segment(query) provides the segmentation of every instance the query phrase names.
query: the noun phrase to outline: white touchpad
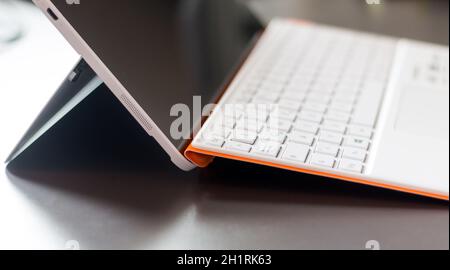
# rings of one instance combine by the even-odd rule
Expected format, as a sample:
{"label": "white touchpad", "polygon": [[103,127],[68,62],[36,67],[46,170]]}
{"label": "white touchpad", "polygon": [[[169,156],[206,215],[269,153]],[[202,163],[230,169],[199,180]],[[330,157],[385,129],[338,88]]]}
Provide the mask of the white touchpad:
{"label": "white touchpad", "polygon": [[401,94],[399,101],[395,127],[397,131],[407,132],[413,135],[417,135],[431,137],[438,139],[444,139],[448,141],[449,135],[449,53],[448,47],[426,44],[415,42],[404,42],[402,48],[404,55],[401,62],[401,69],[400,76],[397,81],[397,87],[399,87]]}
{"label": "white touchpad", "polygon": [[399,109],[396,122],[396,130],[422,136],[433,137],[439,139],[448,139],[449,135],[449,96],[445,89],[441,88],[426,88],[410,86],[404,86],[403,92],[400,100]]}

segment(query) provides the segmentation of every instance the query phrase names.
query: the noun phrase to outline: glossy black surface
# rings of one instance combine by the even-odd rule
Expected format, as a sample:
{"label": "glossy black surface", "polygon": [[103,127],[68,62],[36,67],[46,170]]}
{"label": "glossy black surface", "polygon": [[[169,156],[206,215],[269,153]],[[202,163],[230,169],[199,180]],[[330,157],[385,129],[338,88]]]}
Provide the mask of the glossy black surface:
{"label": "glossy black surface", "polygon": [[[193,96],[201,96],[203,105],[210,103],[214,98],[255,35],[262,28],[246,7],[234,1],[212,0],[94,0],[84,1],[79,5],[67,5],[66,1],[54,0],[53,2],[82,37],[171,141],[180,149],[185,145],[185,139],[173,138],[170,133],[170,125],[180,115],[170,116],[170,110],[176,104],[184,104],[190,106],[192,115]],[[192,130],[188,128],[183,132],[184,138],[189,138]],[[192,116],[191,123],[196,123],[199,121]]]}

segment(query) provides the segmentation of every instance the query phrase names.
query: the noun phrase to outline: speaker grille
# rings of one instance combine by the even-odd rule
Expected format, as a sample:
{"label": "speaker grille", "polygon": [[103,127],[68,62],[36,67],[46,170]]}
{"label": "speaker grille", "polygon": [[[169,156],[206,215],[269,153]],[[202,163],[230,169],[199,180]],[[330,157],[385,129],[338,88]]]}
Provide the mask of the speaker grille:
{"label": "speaker grille", "polygon": [[134,117],[145,130],[150,134],[152,131],[152,126],[148,120],[144,117],[140,111],[125,95],[121,95],[120,98],[123,103],[127,108],[127,109],[131,111]]}

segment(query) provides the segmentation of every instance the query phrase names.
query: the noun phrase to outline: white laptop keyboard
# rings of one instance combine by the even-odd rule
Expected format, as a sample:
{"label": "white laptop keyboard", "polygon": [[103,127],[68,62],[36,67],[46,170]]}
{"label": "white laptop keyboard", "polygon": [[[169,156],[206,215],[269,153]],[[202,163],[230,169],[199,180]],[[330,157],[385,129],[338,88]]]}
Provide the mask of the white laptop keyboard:
{"label": "white laptop keyboard", "polygon": [[286,21],[276,21],[271,24],[210,118],[192,144],[197,148],[254,159],[294,166],[317,167],[360,174],[364,172],[377,126],[377,120],[393,62],[397,41],[384,37],[328,27],[313,25],[301,25]]}

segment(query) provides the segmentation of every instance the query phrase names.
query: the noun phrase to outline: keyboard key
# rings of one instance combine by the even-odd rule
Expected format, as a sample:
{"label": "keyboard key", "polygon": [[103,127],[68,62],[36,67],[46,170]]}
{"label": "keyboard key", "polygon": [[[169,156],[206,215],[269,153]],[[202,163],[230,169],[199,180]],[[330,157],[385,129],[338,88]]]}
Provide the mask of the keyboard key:
{"label": "keyboard key", "polygon": [[336,88],[336,93],[346,93],[351,95],[354,94],[358,93],[360,89],[360,84],[359,82],[355,82],[357,83],[345,84],[340,83]]}
{"label": "keyboard key", "polygon": [[207,131],[202,133],[202,137],[203,136],[206,138],[205,136],[217,137],[225,139],[230,135],[231,131],[232,130],[228,128],[224,128],[223,126],[213,123],[214,124],[210,124],[207,128]]}
{"label": "keyboard key", "polygon": [[210,146],[217,147],[221,148],[223,146],[224,142],[225,141],[221,138],[217,137],[210,137],[206,135],[205,143]]}
{"label": "keyboard key", "polygon": [[278,104],[281,107],[279,108],[287,109],[295,111],[298,111],[300,109],[301,105],[301,103],[296,101],[285,99],[281,99]]}
{"label": "keyboard key", "polygon": [[275,131],[272,131],[268,129],[267,129],[263,131],[259,136],[260,139],[265,140],[276,142],[280,143],[278,144],[283,144],[286,140],[287,139],[287,135],[286,134]]}
{"label": "keyboard key", "polygon": [[362,173],[364,168],[363,164],[357,161],[351,160],[343,159],[340,161],[339,168],[339,169],[351,172],[358,173]]}
{"label": "keyboard key", "polygon": [[303,102],[305,100],[306,96],[304,93],[294,92],[285,92],[282,96],[283,99],[287,99],[292,100],[298,102]]}
{"label": "keyboard key", "polygon": [[288,143],[282,157],[282,159],[301,163],[305,163],[307,158],[310,151],[309,147],[308,147],[304,145],[293,143]]}
{"label": "keyboard key", "polygon": [[353,105],[356,101],[357,97],[356,95],[342,94],[336,94],[334,98],[334,102],[336,102],[351,105],[353,108]]}
{"label": "keyboard key", "polygon": [[333,157],[337,157],[339,153],[339,146],[333,144],[323,143],[319,143],[316,147],[316,153],[327,155],[329,155]]}
{"label": "keyboard key", "polygon": [[249,94],[245,93],[246,94],[237,95],[233,97],[229,100],[229,103],[234,104],[246,104],[251,101],[254,95],[253,94]]}
{"label": "keyboard key", "polygon": [[219,138],[223,140],[227,139],[231,133],[231,132],[232,131],[223,129],[224,130],[220,130],[206,131],[202,133],[202,137],[205,139],[209,139],[214,138],[212,139]]}
{"label": "keyboard key", "polygon": [[256,119],[250,119],[242,118],[242,119],[238,121],[235,128],[238,130],[245,130],[251,132],[257,133],[261,132],[265,125],[265,122],[254,120]]}
{"label": "keyboard key", "polygon": [[361,149],[368,150],[369,146],[370,146],[370,142],[367,140],[355,137],[348,137],[345,142],[345,146],[347,146]]}
{"label": "keyboard key", "polygon": [[312,102],[316,103],[323,104],[327,105],[331,100],[331,96],[327,94],[314,93],[310,93],[312,94],[309,94],[306,100],[308,101],[306,102]]}
{"label": "keyboard key", "polygon": [[350,119],[350,115],[346,113],[343,113],[338,111],[330,110],[325,117],[325,119],[339,122],[344,123],[348,123]]}
{"label": "keyboard key", "polygon": [[220,119],[222,127],[232,129],[234,128],[236,123],[234,119],[230,118],[226,118],[220,117]]}
{"label": "keyboard key", "polygon": [[362,162],[365,162],[367,156],[367,152],[364,150],[359,149],[355,148],[346,147],[343,151],[343,158],[355,160]]}
{"label": "keyboard key", "polygon": [[269,119],[268,128],[273,131],[276,131],[280,133],[287,133],[291,130],[292,126],[292,122],[281,119],[276,119]]}
{"label": "keyboard key", "polygon": [[256,147],[253,148],[251,152],[252,153],[259,155],[275,158],[279,155],[281,148],[280,144],[268,141],[259,141]]}
{"label": "keyboard key", "polygon": [[311,164],[323,167],[334,168],[335,164],[335,160],[333,157],[325,155],[319,154],[314,154],[312,157],[310,162]]}
{"label": "keyboard key", "polygon": [[242,108],[238,108],[237,105],[235,106],[231,106],[231,108],[227,107],[225,109],[224,114],[225,118],[228,118],[236,120],[241,119],[239,118],[243,115],[243,111]]}
{"label": "keyboard key", "polygon": [[258,81],[252,81],[250,80],[245,82],[239,86],[239,93],[247,93],[252,94],[256,93],[257,90],[260,84],[260,82]]}
{"label": "keyboard key", "polygon": [[333,93],[335,86],[331,84],[316,84],[311,86],[311,92],[317,93],[321,93],[329,95]]}
{"label": "keyboard key", "polygon": [[257,138],[257,134],[253,132],[249,131],[235,130],[232,135],[231,138],[232,141],[237,142],[243,143],[247,144],[252,145],[256,142]]}
{"label": "keyboard key", "polygon": [[278,99],[279,95],[278,93],[268,92],[259,92],[254,98],[255,100],[262,101],[270,103],[275,103]]}
{"label": "keyboard key", "polygon": [[331,144],[323,143],[319,143],[316,148],[316,153],[328,155],[335,157],[337,157],[339,153],[339,146],[338,146]]}
{"label": "keyboard key", "polygon": [[323,118],[322,114],[313,112],[303,111],[302,111],[299,116],[299,119],[312,122],[315,123],[321,123]]}
{"label": "keyboard key", "polygon": [[247,104],[247,105],[245,109],[244,114],[242,117],[250,120],[255,120],[259,122],[266,122],[269,116],[271,109],[271,107],[267,105],[263,104]]}
{"label": "keyboard key", "polygon": [[314,135],[297,132],[293,132],[289,134],[289,139],[288,137],[289,142],[292,142],[305,145],[312,146],[314,142],[315,137]]}
{"label": "keyboard key", "polygon": [[297,116],[297,114],[296,112],[291,110],[279,109],[280,110],[275,110],[275,111],[271,113],[271,117],[273,117],[277,119],[280,119],[292,122],[294,122]]}
{"label": "keyboard key", "polygon": [[350,135],[367,138],[367,139],[371,139],[373,133],[372,128],[360,126],[350,126],[348,130],[348,134]]}
{"label": "keyboard key", "polygon": [[342,144],[343,136],[339,134],[330,132],[321,132],[320,136],[319,141],[333,144],[340,145]]}
{"label": "keyboard key", "polygon": [[323,114],[326,112],[327,108],[327,106],[323,104],[316,103],[310,102],[312,103],[307,103],[303,106],[303,110],[311,111]]}
{"label": "keyboard key", "polygon": [[322,130],[334,132],[342,134],[344,134],[347,128],[348,127],[344,124],[332,121],[326,120],[322,125]]}
{"label": "keyboard key", "polygon": [[277,83],[270,81],[265,81],[259,88],[259,93],[263,94],[264,93],[269,95],[276,94],[272,96],[275,97],[275,100],[278,99],[280,93],[283,89],[283,84]]}
{"label": "keyboard key", "polygon": [[236,142],[230,141],[225,143],[224,148],[231,150],[233,150],[241,152],[249,153],[251,149],[251,146],[247,144]]}
{"label": "keyboard key", "polygon": [[313,123],[302,121],[297,121],[294,125],[294,131],[307,132],[305,133],[317,134],[319,129],[319,125]]}
{"label": "keyboard key", "polygon": [[351,113],[353,109],[353,105],[348,103],[335,102],[330,105],[330,109],[343,112],[346,113]]}
{"label": "keyboard key", "polygon": [[294,83],[296,82],[293,82],[286,88],[285,93],[289,95],[299,95],[301,94],[304,100],[306,93],[308,92],[310,85],[309,87],[309,83],[297,84]]}

